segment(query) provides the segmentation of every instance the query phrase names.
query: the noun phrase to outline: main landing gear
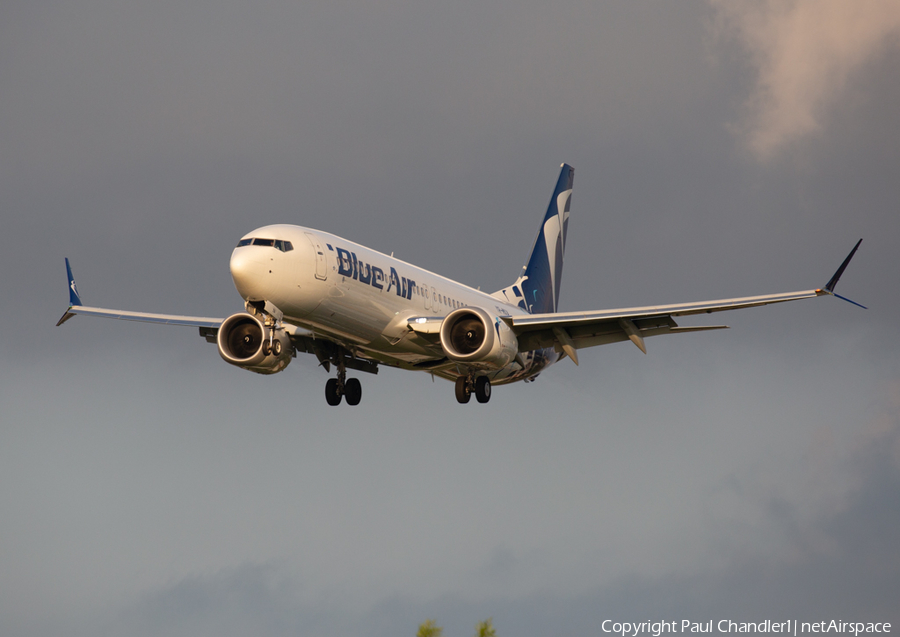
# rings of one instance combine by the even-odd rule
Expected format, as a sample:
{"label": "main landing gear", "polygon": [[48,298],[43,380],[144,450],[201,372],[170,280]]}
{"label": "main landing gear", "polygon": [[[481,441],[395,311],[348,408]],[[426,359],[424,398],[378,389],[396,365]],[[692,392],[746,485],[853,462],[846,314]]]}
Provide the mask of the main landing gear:
{"label": "main landing gear", "polygon": [[327,381],[325,391],[327,405],[335,406],[340,404],[342,397],[345,398],[348,405],[354,406],[359,404],[361,400],[362,390],[360,381],[356,378],[346,378],[346,367],[342,359],[338,359],[337,363],[338,373],[337,378],[332,378]]}
{"label": "main landing gear", "polygon": [[489,378],[485,376],[479,376],[475,377],[473,373],[457,377],[455,384],[455,393],[457,401],[462,404],[468,403],[473,392],[475,393],[476,399],[479,403],[486,403],[490,400],[491,392],[491,384]]}
{"label": "main landing gear", "polygon": [[330,379],[326,384],[325,392],[327,403],[332,406],[340,404],[341,400],[345,398],[348,405],[357,405],[361,402],[362,390],[360,382],[357,378],[346,378],[347,368],[373,374],[378,374],[378,364],[374,361],[357,357],[355,353],[336,343],[326,340],[308,339],[304,344],[305,350],[315,354],[323,368],[330,372],[333,364],[337,372],[337,378]]}

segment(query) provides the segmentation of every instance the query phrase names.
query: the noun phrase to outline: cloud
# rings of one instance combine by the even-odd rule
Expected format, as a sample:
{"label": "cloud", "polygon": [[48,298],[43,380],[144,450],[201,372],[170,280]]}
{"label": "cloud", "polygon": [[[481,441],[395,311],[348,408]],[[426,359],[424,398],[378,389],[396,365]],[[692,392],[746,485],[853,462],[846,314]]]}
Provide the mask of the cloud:
{"label": "cloud", "polygon": [[888,48],[900,46],[900,2],[817,0],[746,2],[729,2],[710,0],[716,13],[714,28],[717,37],[735,37],[750,55],[750,61],[756,72],[756,84],[745,105],[744,121],[738,127],[751,150],[760,159],[769,158],[788,143],[821,130],[827,109],[846,89],[850,77]]}
{"label": "cloud", "polygon": [[[475,622],[491,616],[500,634],[525,636],[603,634],[599,627],[603,620],[666,619],[760,621],[764,618],[894,622],[900,620],[895,600],[900,580],[900,561],[896,554],[896,530],[900,522],[900,400],[896,383],[888,386],[888,404],[860,430],[846,461],[852,487],[807,521],[795,506],[773,494],[765,511],[767,523],[782,528],[790,539],[788,554],[764,550],[739,554],[716,567],[692,573],[680,569],[658,577],[629,574],[594,588],[566,593],[551,587],[519,595],[485,594],[473,599],[459,591],[432,595],[396,594],[386,585],[383,597],[361,604],[348,604],[344,587],[320,588],[315,579],[282,561],[253,563],[185,577],[148,592],[119,607],[110,620],[108,609],[99,617],[44,632],[71,635],[107,634],[221,636],[253,634],[268,637],[287,635],[414,635],[417,624],[432,616],[453,635],[470,634]],[[495,571],[514,571],[517,556],[502,548],[489,557],[482,575],[493,580]]]}

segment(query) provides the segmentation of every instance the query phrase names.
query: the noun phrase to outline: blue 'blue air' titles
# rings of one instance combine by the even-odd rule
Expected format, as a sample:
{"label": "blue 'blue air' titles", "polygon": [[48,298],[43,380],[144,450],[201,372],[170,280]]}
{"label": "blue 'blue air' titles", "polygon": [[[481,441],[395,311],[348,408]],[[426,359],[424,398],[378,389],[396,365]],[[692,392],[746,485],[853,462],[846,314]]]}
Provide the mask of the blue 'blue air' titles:
{"label": "blue 'blue air' titles", "polygon": [[[394,287],[396,295],[410,300],[416,284],[414,280],[399,276],[394,266],[390,268],[389,276],[385,279],[384,271],[380,267],[365,263],[357,257],[355,253],[339,247],[335,246],[338,256],[338,275],[351,278],[380,290],[388,292]],[[387,289],[383,287],[387,280]]]}

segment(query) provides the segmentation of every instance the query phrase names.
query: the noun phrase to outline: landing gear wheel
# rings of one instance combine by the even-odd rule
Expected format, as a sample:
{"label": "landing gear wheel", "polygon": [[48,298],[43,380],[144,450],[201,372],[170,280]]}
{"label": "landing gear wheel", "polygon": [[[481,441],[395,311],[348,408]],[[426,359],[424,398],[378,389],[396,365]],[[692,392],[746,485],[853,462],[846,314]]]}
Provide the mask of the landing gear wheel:
{"label": "landing gear wheel", "polygon": [[332,378],[327,381],[325,390],[326,400],[329,406],[334,406],[340,404],[342,396],[337,378]]}
{"label": "landing gear wheel", "polygon": [[265,356],[269,356],[271,354],[272,350],[271,351],[271,346],[268,340],[267,340],[263,342],[262,347],[262,351]]}
{"label": "landing gear wheel", "polygon": [[471,396],[471,392],[467,386],[468,376],[458,376],[455,385],[455,393],[457,401],[462,404],[468,403]]}
{"label": "landing gear wheel", "polygon": [[344,396],[348,405],[357,405],[360,403],[361,399],[362,390],[360,381],[356,378],[350,378],[346,380],[344,388]]}
{"label": "landing gear wheel", "polygon": [[491,392],[491,387],[490,380],[485,376],[480,376],[476,378],[475,385],[475,390],[476,398],[479,403],[486,403],[490,400]]}
{"label": "landing gear wheel", "polygon": [[275,340],[273,345],[272,347],[272,351],[276,356],[280,356],[282,352],[282,344],[280,340]]}

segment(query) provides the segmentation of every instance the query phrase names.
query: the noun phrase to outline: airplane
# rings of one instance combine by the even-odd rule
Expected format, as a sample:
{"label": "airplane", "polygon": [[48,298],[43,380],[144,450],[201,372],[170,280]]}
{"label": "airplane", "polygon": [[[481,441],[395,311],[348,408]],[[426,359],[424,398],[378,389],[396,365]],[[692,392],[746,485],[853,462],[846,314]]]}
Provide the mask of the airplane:
{"label": "airplane", "polygon": [[679,304],[574,312],[557,312],[573,185],[574,168],[564,163],[530,253],[520,275],[511,285],[489,294],[333,234],[295,225],[267,225],[242,236],[231,254],[230,270],[236,289],[244,301],[245,310],[223,319],[124,311],[84,306],[75,284],[71,266],[66,257],[70,304],[57,326],[78,315],[196,327],[227,363],[261,374],[281,373],[298,353],[312,353],[327,372],[337,371],[325,384],[327,405],[359,405],[363,391],[359,379],[347,376],[347,370],[377,374],[380,365],[425,372],[454,382],[457,402],[468,403],[473,393],[480,404],[490,401],[493,385],[534,381],[543,370],[567,357],[578,366],[580,349],[630,340],[646,355],[646,337],[727,329],[728,325],[679,326],[674,318],[752,307],[822,296],[834,296],[864,308],[834,292],[835,286],[860,245],[860,239],[824,288],[787,293]]}

